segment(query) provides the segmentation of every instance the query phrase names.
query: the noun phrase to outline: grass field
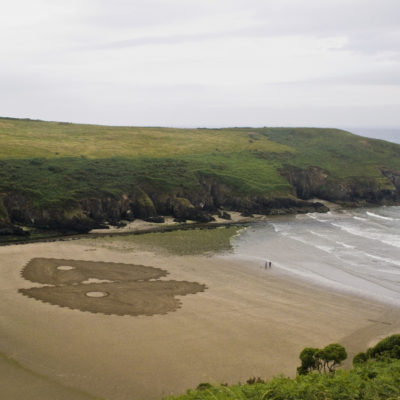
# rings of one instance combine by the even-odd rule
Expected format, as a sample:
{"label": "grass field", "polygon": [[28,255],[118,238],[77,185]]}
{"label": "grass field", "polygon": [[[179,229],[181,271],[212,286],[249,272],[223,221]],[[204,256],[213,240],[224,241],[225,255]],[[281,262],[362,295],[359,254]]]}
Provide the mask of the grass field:
{"label": "grass field", "polygon": [[260,135],[250,129],[226,129],[222,130],[122,127],[116,127],[24,120],[0,119],[0,159],[10,158],[11,153],[14,158],[29,158],[42,157],[51,158],[84,156],[89,158],[134,157],[166,158],[187,155],[250,151],[256,148],[262,151],[281,153],[287,151],[292,151],[288,146],[269,140],[266,136]]}
{"label": "grass field", "polygon": [[382,188],[393,189],[393,185],[381,172],[382,167],[400,170],[400,145],[361,137],[335,129],[299,128],[257,128],[191,129],[116,127],[0,118],[0,193],[22,194],[36,207],[43,209],[65,207],[72,207],[82,198],[111,196],[117,198],[139,186],[152,188],[162,193],[191,192],[198,190],[202,177],[211,178],[228,186],[236,196],[292,197],[295,191],[280,171],[288,166],[304,168],[314,166],[324,169],[333,178],[345,181],[353,179],[372,179]]}

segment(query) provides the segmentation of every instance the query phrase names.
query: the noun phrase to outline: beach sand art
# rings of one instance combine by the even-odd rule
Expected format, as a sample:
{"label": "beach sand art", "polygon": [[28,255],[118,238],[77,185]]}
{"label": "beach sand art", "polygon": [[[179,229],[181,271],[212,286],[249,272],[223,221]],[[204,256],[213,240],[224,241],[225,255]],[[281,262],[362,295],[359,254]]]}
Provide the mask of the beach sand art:
{"label": "beach sand art", "polygon": [[26,279],[36,283],[46,284],[46,286],[20,289],[19,292],[32,298],[63,307],[96,313],[101,313],[111,315],[129,315],[133,316],[144,315],[165,314],[180,308],[181,302],[176,296],[196,293],[205,290],[206,286],[195,282],[168,280],[155,280],[168,275],[167,271],[157,268],[140,265],[119,263],[45,258],[33,258],[25,267],[22,272],[22,276]]}

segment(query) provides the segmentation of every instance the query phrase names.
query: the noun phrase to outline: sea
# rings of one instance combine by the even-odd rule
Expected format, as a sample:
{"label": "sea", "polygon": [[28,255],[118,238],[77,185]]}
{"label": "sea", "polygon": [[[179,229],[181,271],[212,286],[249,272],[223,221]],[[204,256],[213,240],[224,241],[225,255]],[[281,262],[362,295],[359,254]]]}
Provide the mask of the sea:
{"label": "sea", "polygon": [[[400,307],[400,206],[384,206],[374,208],[340,209],[326,213],[312,213],[293,216],[280,216],[272,217],[248,227],[233,239],[234,252],[233,257],[249,261],[249,265],[265,269],[265,262],[271,262],[271,271],[314,283],[318,286],[366,297]],[[265,273],[270,272],[267,267]]]}
{"label": "sea", "polygon": [[346,128],[346,127],[342,128],[350,132],[358,135],[367,137],[380,139],[400,144],[400,128],[366,128],[358,127]]}

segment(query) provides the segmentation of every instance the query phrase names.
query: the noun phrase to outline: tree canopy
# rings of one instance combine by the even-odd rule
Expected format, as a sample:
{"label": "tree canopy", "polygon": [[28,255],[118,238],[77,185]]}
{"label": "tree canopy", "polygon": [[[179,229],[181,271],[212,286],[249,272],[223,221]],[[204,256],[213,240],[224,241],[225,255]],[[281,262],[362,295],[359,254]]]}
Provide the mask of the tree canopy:
{"label": "tree canopy", "polygon": [[299,375],[305,375],[315,370],[321,373],[330,373],[334,372],[337,366],[341,364],[347,357],[347,353],[344,347],[337,343],[332,343],[321,349],[308,347],[303,349],[299,357],[301,361],[301,366],[297,370]]}

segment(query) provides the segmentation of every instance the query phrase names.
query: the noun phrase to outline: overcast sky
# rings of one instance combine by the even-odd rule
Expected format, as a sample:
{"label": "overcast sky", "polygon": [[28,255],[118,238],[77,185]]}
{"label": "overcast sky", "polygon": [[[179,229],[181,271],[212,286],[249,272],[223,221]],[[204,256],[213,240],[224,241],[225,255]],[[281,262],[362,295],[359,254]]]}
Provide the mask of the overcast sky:
{"label": "overcast sky", "polygon": [[400,0],[73,0],[2,0],[0,15],[0,115],[64,121],[123,125],[194,126],[320,126],[343,127],[400,127]]}

